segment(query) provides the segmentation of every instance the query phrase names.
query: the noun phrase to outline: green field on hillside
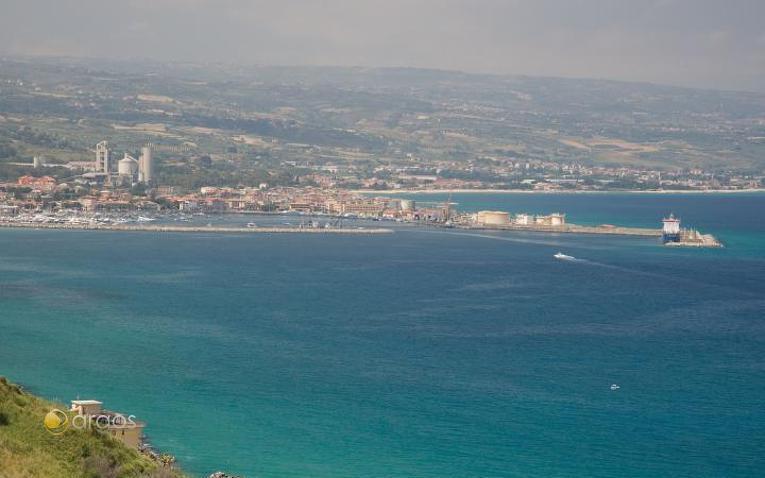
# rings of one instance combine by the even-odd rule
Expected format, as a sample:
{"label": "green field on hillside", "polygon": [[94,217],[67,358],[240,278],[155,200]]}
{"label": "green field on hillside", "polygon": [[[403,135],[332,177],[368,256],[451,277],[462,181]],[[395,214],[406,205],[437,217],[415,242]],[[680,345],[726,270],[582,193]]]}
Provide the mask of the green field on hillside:
{"label": "green field on hillside", "polygon": [[148,457],[126,447],[120,442],[100,432],[69,429],[59,435],[52,434],[43,425],[44,416],[53,408],[65,409],[63,405],[53,403],[31,395],[18,386],[0,376],[0,478],[99,478],[103,477],[120,478],[144,477],[149,478],[181,478],[179,471],[163,467]]}

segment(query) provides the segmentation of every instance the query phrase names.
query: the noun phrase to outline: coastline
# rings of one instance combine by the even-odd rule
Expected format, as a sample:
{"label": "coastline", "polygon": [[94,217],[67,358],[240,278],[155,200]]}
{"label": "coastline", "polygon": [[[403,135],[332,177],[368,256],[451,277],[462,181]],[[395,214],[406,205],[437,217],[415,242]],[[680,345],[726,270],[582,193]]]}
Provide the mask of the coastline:
{"label": "coastline", "polygon": [[441,189],[437,190],[431,189],[420,190],[416,189],[357,190],[351,190],[348,192],[359,194],[378,194],[383,195],[406,194],[464,194],[468,193],[485,194],[533,194],[546,195],[569,194],[601,194],[605,195],[612,194],[733,194],[756,193],[765,194],[765,189],[753,189],[728,190],[614,190],[601,191],[589,190],[562,190],[546,191],[524,190],[492,189]]}

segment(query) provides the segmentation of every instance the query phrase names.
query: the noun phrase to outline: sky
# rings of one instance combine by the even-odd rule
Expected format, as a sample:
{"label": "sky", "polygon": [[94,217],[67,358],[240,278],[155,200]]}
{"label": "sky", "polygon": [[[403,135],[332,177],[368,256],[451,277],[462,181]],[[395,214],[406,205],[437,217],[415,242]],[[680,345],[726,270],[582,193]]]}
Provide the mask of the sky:
{"label": "sky", "polygon": [[0,0],[0,53],[7,55],[77,56],[99,58],[218,62],[269,65],[320,65],[420,67],[487,73],[614,79],[721,89],[765,91],[765,0],[119,0]]}

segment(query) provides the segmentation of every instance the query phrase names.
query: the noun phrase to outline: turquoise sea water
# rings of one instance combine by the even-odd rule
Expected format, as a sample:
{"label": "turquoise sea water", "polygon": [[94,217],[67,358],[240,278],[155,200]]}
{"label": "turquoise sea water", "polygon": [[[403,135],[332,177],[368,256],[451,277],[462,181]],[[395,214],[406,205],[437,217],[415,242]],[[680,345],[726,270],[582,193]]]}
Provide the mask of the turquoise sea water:
{"label": "turquoise sea water", "polygon": [[[565,211],[572,222],[653,225],[669,211],[727,243],[724,250],[663,249],[653,239],[519,233],[485,233],[405,228],[390,236],[232,235],[0,230],[0,372],[52,399],[99,398],[110,408],[135,414],[147,423],[152,444],[175,455],[186,469],[199,475],[221,469],[251,477],[310,476],[314,477],[697,476],[761,476],[765,459],[765,195],[687,196],[657,195],[453,195],[462,208],[538,212]],[[551,256],[559,250],[582,259],[576,262],[555,261]]]}

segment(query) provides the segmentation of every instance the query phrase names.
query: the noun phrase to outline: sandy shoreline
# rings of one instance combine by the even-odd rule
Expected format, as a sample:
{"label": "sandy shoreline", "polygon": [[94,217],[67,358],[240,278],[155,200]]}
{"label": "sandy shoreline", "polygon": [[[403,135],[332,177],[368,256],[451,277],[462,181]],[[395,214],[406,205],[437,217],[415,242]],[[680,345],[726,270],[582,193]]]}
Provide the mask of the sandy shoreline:
{"label": "sandy shoreline", "polygon": [[504,189],[453,189],[431,190],[407,190],[397,189],[389,190],[352,190],[349,192],[360,194],[378,194],[383,195],[406,194],[466,194],[470,193],[481,194],[527,194],[550,195],[575,194],[600,194],[604,195],[613,194],[635,194],[637,195],[646,194],[725,194],[759,193],[765,194],[765,189],[716,190],[624,190],[602,191],[565,191],[561,190],[555,191],[506,190]]}

